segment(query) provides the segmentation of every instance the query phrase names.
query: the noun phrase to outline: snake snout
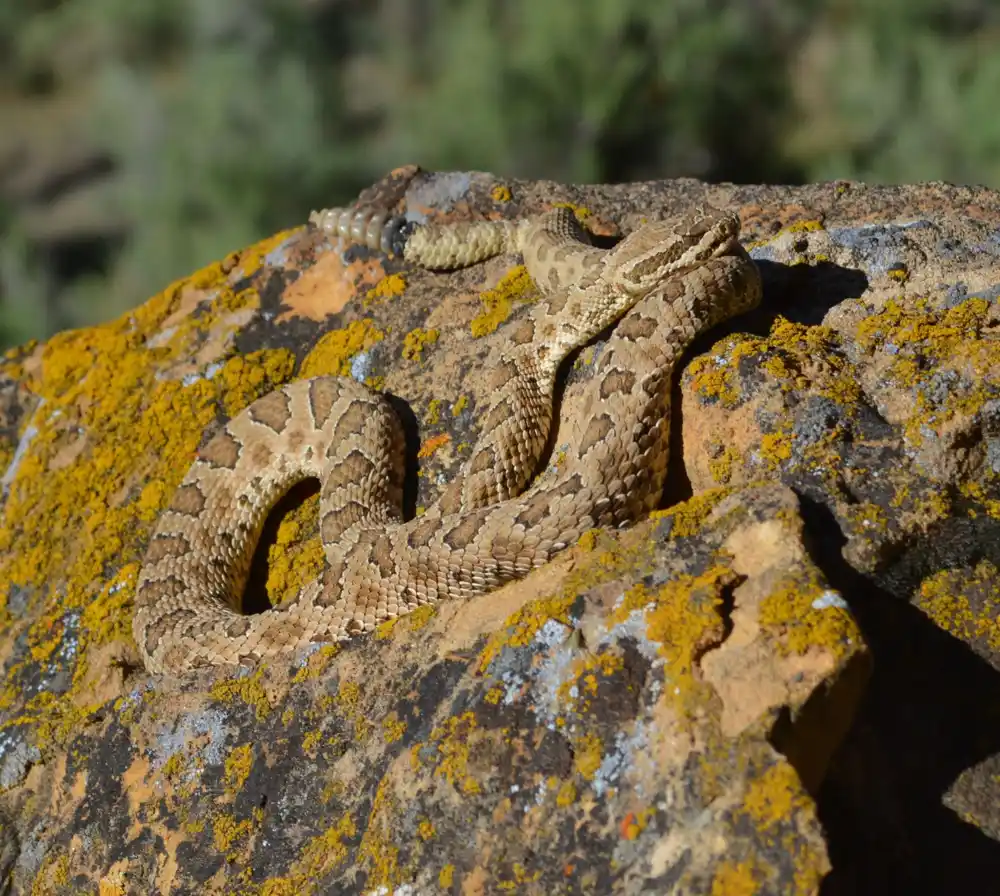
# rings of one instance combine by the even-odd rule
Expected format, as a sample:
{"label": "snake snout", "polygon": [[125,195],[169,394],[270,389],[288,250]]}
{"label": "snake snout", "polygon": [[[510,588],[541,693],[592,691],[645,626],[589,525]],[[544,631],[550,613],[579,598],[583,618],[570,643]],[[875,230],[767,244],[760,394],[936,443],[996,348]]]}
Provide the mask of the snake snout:
{"label": "snake snout", "polygon": [[741,251],[741,245],[738,238],[738,234],[735,233],[728,238],[722,241],[713,249],[711,257],[716,258],[736,253]]}

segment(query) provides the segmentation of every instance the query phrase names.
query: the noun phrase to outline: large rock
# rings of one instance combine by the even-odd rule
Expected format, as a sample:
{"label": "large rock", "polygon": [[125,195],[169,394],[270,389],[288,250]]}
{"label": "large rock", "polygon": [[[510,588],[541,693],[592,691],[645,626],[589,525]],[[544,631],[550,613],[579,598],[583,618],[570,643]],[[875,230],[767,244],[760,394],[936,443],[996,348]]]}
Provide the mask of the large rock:
{"label": "large rock", "polygon": [[[1000,447],[1000,374],[991,349],[1000,280],[1000,196],[942,186],[878,189],[848,183],[799,188],[713,186],[687,181],[597,188],[518,182],[481,174],[427,174],[396,171],[364,198],[373,207],[438,220],[521,215],[566,202],[605,244],[645,219],[706,202],[742,211],[746,241],[766,278],[763,308],[700,340],[679,378],[672,477],[661,514],[625,533],[594,532],[525,581],[474,601],[417,612],[349,645],[258,667],[170,680],[143,672],[128,631],[136,573],[151,527],[203,438],[251,400],[290,378],[330,372],[353,376],[395,395],[409,434],[410,513],[437,499],[468,453],[487,400],[484,371],[535,294],[516,258],[502,258],[450,276],[425,273],[360,247],[338,247],[313,227],[281,233],[172,286],[120,320],[10,352],[0,367],[1,589],[5,688],[0,699],[0,873],[14,892],[313,894],[363,892],[550,892],[818,893],[878,892],[929,883],[987,892],[1000,864],[995,776],[1000,742],[996,631]],[[245,602],[252,611],[287,597],[323,566],[315,528],[316,494],[293,493],[270,522]],[[560,408],[568,416],[597,351],[584,349],[570,369]]]}

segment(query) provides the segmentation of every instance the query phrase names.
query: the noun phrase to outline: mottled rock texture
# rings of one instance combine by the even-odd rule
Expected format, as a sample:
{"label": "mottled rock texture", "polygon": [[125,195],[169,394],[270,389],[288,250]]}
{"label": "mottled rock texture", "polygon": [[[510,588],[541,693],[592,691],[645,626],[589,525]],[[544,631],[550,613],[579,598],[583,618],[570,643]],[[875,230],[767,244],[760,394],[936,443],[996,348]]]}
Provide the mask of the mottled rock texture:
{"label": "mottled rock texture", "polygon": [[[256,397],[289,379],[329,372],[353,376],[394,395],[408,432],[409,513],[435,501],[468,454],[487,401],[485,373],[535,292],[513,256],[447,276],[417,271],[365,249],[335,246],[311,227],[286,231],[178,282],[119,320],[9,352],[0,365],[0,596],[5,687],[0,694],[0,893],[219,893],[271,895],[372,892],[467,893],[883,893],[922,887],[989,893],[1000,869],[997,769],[1000,750],[1000,681],[997,568],[1000,563],[1000,195],[942,185],[880,189],[846,182],[791,188],[669,182],[589,188],[399,169],[363,197],[370,207],[439,220],[523,215],[566,202],[603,245],[641,221],[706,203],[738,210],[766,285],[763,307],[696,343],[676,381],[672,475],[659,514],[626,533],[593,531],[549,566],[491,596],[408,615],[353,643],[261,667],[166,680],[139,669],[130,635],[131,598],[148,533],[203,438]],[[296,489],[271,518],[244,603],[253,612],[286,598],[321,568],[314,489]],[[560,399],[568,407],[600,351],[600,342],[577,354]]]}

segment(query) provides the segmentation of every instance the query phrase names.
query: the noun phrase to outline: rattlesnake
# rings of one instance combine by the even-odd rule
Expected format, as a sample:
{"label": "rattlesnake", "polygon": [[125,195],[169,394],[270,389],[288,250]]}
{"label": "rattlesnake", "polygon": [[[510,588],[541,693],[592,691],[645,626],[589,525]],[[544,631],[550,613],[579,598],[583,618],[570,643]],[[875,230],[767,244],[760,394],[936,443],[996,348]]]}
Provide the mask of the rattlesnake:
{"label": "rattlesnake", "polygon": [[[203,446],[155,528],[138,578],[133,633],[148,671],[177,673],[203,666],[253,662],[318,642],[339,642],[422,605],[485,593],[540,566],[592,527],[622,527],[654,509],[662,491],[667,465],[671,371],[689,341],[719,321],[756,306],[762,292],[758,270],[738,242],[739,218],[716,210],[643,225],[609,251],[591,247],[569,211],[557,208],[532,221],[397,227],[390,247],[384,238],[383,219],[331,210],[313,214],[311,221],[328,231],[401,252],[406,261],[429,268],[453,268],[505,251],[518,251],[544,296],[511,331],[511,345],[493,371],[492,402],[481,419],[480,437],[453,486],[421,516],[402,521],[404,439],[398,418],[384,397],[350,378],[318,377],[292,382],[252,403]],[[320,479],[320,527],[328,568],[293,599],[258,615],[243,615],[239,610],[252,556],[270,508],[295,482],[312,477]],[[558,458],[558,471],[527,487],[545,450],[551,419],[555,376],[562,359],[618,320],[581,399],[584,411]]]}

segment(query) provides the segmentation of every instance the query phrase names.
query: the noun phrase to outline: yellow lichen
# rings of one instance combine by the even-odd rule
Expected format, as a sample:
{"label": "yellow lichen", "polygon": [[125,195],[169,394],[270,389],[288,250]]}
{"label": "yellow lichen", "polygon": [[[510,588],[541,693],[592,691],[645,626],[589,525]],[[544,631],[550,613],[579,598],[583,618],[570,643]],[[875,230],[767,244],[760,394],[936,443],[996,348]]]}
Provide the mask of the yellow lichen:
{"label": "yellow lichen", "polygon": [[443,890],[451,888],[453,883],[455,867],[453,864],[444,865],[439,873],[439,885]]}
{"label": "yellow lichen", "polygon": [[708,518],[723,499],[731,493],[730,488],[718,488],[706,490],[687,500],[676,504],[669,508],[651,513],[650,520],[673,520],[670,532],[671,538],[689,537],[699,533]]}
{"label": "yellow lichen", "polygon": [[183,769],[185,764],[185,760],[183,752],[179,751],[170,755],[162,767],[162,773],[164,777],[171,778],[177,777]]}
{"label": "yellow lichen", "polygon": [[481,652],[478,666],[480,671],[485,671],[504,647],[514,647],[525,646],[531,642],[539,630],[549,621],[554,619],[568,625],[571,621],[569,612],[576,599],[575,595],[569,594],[563,596],[531,602],[510,617],[503,628],[490,635],[485,646]]}
{"label": "yellow lichen", "polygon": [[303,361],[299,375],[304,378],[321,375],[334,375],[347,376],[351,371],[351,361],[357,354],[370,349],[384,338],[384,334],[378,330],[370,318],[352,322],[346,327],[326,333],[319,340]]}
{"label": "yellow lichen", "polygon": [[[981,641],[991,650],[1000,650],[1000,599],[996,595],[996,584],[1000,579],[1000,571],[990,560],[982,559],[971,569],[945,569],[935,573],[922,581],[915,602],[940,628],[969,643]],[[978,595],[980,599],[974,608],[969,595]]]}
{"label": "yellow lichen", "polygon": [[339,654],[341,647],[337,644],[328,644],[321,647],[310,655],[305,665],[298,669],[292,678],[294,684],[321,677],[326,670],[331,660]]}
{"label": "yellow lichen", "polygon": [[[255,827],[259,827],[263,819],[263,811],[255,807],[250,818],[237,821],[232,815],[222,814],[213,821],[213,841],[216,848],[220,853],[225,853],[230,861],[234,861],[238,853],[229,851],[239,841],[248,840]],[[243,844],[244,849],[250,844]]]}
{"label": "yellow lichen", "polygon": [[592,781],[600,767],[603,757],[603,747],[599,738],[595,733],[587,732],[575,738],[572,745],[574,770],[588,781]]}
{"label": "yellow lichen", "polygon": [[311,757],[315,757],[315,751],[322,737],[322,733],[318,730],[313,730],[305,734],[302,741],[302,751]]}
{"label": "yellow lichen", "polygon": [[127,892],[127,878],[123,869],[111,870],[98,881],[98,896],[126,896]]}
{"label": "yellow lichen", "polygon": [[210,693],[213,699],[222,702],[228,702],[237,699],[254,708],[257,718],[262,720],[268,715],[272,707],[262,683],[264,669],[261,664],[252,675],[236,676],[221,679],[212,686]]}
{"label": "yellow lichen", "polygon": [[[1000,353],[989,331],[992,327],[989,302],[975,297],[945,310],[931,308],[926,300],[888,301],[878,314],[873,314],[857,325],[856,334],[858,345],[870,352],[888,355],[892,359],[882,377],[889,384],[905,390],[912,400],[912,410],[905,423],[906,438],[913,446],[920,447],[928,435],[939,437],[947,432],[950,421],[958,414],[969,416],[978,413],[984,403],[996,397]],[[961,388],[922,388],[936,382],[941,383],[949,376],[965,382]]]}
{"label": "yellow lichen", "polygon": [[408,332],[404,338],[404,343],[402,349],[402,357],[407,360],[416,361],[421,361],[424,348],[437,342],[440,334],[438,329],[422,329],[418,328]]}
{"label": "yellow lichen", "polygon": [[392,743],[402,738],[406,731],[406,723],[393,714],[383,719],[382,725],[383,733],[383,737],[386,743]]}
{"label": "yellow lichen", "polygon": [[[112,638],[127,638],[130,589],[144,532],[156,518],[191,459],[204,427],[214,418],[219,405],[226,412],[281,383],[291,372],[287,349],[227,360],[210,380],[205,375],[187,383],[158,373],[186,353],[194,333],[220,327],[215,315],[259,301],[251,289],[236,294],[211,278],[222,278],[217,265],[171,287],[128,315],[100,327],[58,334],[41,350],[41,365],[24,383],[47,401],[47,416],[34,421],[37,432],[13,481],[0,532],[4,553],[0,566],[4,579],[48,598],[53,620],[70,608],[84,607],[75,680],[81,681],[88,647]],[[156,329],[173,310],[182,292],[202,283],[215,288],[215,297],[205,301],[206,313],[185,318],[181,325],[157,335]],[[117,568],[113,588],[106,585],[95,601],[93,588]],[[30,645],[41,660],[50,655],[51,642]],[[63,582],[64,589],[37,591]]]}
{"label": "yellow lichen", "polygon": [[249,774],[252,766],[254,749],[252,745],[246,744],[234,748],[226,759],[224,767],[227,786],[232,792],[241,789]]}
{"label": "yellow lichen", "polygon": [[787,824],[796,811],[808,807],[809,801],[792,766],[786,762],[780,762],[766,769],[763,774],[751,779],[741,808],[752,820],[759,830],[765,833],[781,824]]}
{"label": "yellow lichen", "polygon": [[750,776],[743,802],[737,813],[746,816],[757,830],[762,841],[769,846],[793,856],[794,877],[788,892],[795,895],[815,893],[827,869],[825,853],[803,843],[799,831],[808,829],[815,824],[815,808],[793,767],[786,761],[768,767],[761,773]]}
{"label": "yellow lichen", "polygon": [[695,664],[700,653],[711,643],[722,636],[722,622],[720,610],[726,590],[737,582],[737,576],[730,567],[728,557],[720,554],[715,563],[698,576],[678,575],[651,592],[640,582],[626,590],[623,601],[613,610],[609,621],[613,624],[624,621],[632,612],[643,611],[647,637],[658,646],[659,653],[665,658],[664,672],[667,694],[683,709],[696,703],[704,687],[695,676]]}
{"label": "yellow lichen", "polygon": [[723,863],[716,872],[712,880],[711,896],[754,896],[759,892],[762,881],[762,874],[753,858],[738,862],[728,861]]}
{"label": "yellow lichen", "polygon": [[[207,375],[186,382],[159,374],[187,352],[194,333],[221,327],[214,314],[257,303],[256,293],[226,290],[217,266],[171,287],[134,311],[104,326],[58,334],[40,351],[40,365],[24,378],[25,386],[46,400],[46,413],[30,421],[36,431],[12,481],[0,525],[0,577],[45,603],[27,644],[37,663],[51,659],[65,613],[81,609],[74,686],[83,684],[89,648],[112,639],[128,639],[130,600],[143,539],[192,459],[202,432],[221,407],[225,412],[272,389],[291,373],[290,352],[280,350],[227,359],[210,379]],[[202,303],[208,310],[161,334],[156,330],[179,302],[181,293],[197,283],[212,284],[216,295]],[[22,664],[7,671],[15,679]]]}
{"label": "yellow lichen", "polygon": [[315,896],[319,881],[344,863],[348,856],[348,849],[343,840],[355,837],[357,833],[356,825],[350,814],[344,814],[337,823],[307,843],[298,859],[294,860],[289,875],[271,878],[263,883],[260,890],[261,896]]}
{"label": "yellow lichen", "polygon": [[[985,510],[986,514],[994,518],[1000,518],[1000,501],[988,496],[982,484],[976,482],[965,482],[959,485],[959,491],[964,495],[973,499]],[[969,518],[975,518],[978,514],[974,507],[968,509]]]}
{"label": "yellow lichen", "polygon": [[376,790],[366,828],[358,848],[358,854],[361,862],[367,865],[369,887],[391,890],[401,883],[409,875],[399,868],[399,848],[389,840],[389,833],[392,828],[391,819],[399,813],[399,806],[389,787],[389,778],[385,777]]}
{"label": "yellow lichen", "polygon": [[346,718],[354,723],[354,735],[356,740],[360,742],[366,741],[372,732],[373,724],[365,716],[361,707],[362,689],[358,683],[350,680],[343,680],[340,684],[336,698],[336,702]]}
{"label": "yellow lichen", "polygon": [[476,794],[482,791],[480,784],[469,772],[469,750],[476,737],[477,727],[473,712],[466,712],[461,716],[448,718],[444,725],[435,727],[430,734],[429,742],[436,747],[437,762],[434,771],[434,777],[443,777],[454,787],[467,794]]}
{"label": "yellow lichen", "polygon": [[69,857],[64,854],[58,854],[53,851],[43,859],[32,885],[31,896],[52,896],[56,891],[68,885],[70,877],[70,870]]}
{"label": "yellow lichen", "polygon": [[568,780],[561,783],[556,796],[556,804],[562,808],[572,804],[576,800],[577,794],[576,784]]}
{"label": "yellow lichen", "polygon": [[[277,529],[274,541],[268,548],[268,572],[266,584],[266,592],[272,605],[277,606],[299,594],[305,586],[321,576],[325,563],[324,549],[318,533],[318,493],[306,498],[299,506],[292,509],[282,520]],[[315,533],[309,538],[302,538],[305,532]]]}
{"label": "yellow lichen", "polygon": [[530,872],[519,862],[514,862],[511,869],[513,873],[511,878],[505,880],[498,877],[497,882],[497,888],[502,891],[515,892],[520,891],[527,884],[537,882],[541,875],[541,870],[537,870]]}
{"label": "yellow lichen", "polygon": [[443,403],[442,399],[433,399],[429,401],[427,411],[425,415],[425,424],[431,426],[437,425],[440,421],[440,414]]}
{"label": "yellow lichen", "polygon": [[568,202],[557,202],[552,204],[552,208],[565,208],[571,210],[578,221],[582,223],[592,215],[591,209]]}
{"label": "yellow lichen", "polygon": [[779,235],[783,233],[807,233],[820,231],[824,229],[823,224],[817,220],[805,220],[798,221],[788,225],[779,232]]}
{"label": "yellow lichen", "polygon": [[235,416],[255,399],[287,381],[291,377],[295,362],[294,354],[287,349],[273,349],[250,353],[242,357],[234,357],[225,363],[217,378],[225,387],[223,410],[227,416]]}
{"label": "yellow lichen", "polygon": [[760,441],[760,456],[769,470],[776,470],[783,461],[790,459],[792,455],[792,433],[783,430],[762,435]]}
{"label": "yellow lichen", "polygon": [[599,678],[608,678],[623,668],[623,658],[619,653],[612,651],[602,651],[596,654],[590,653],[582,655],[573,661],[569,674],[558,688],[561,706],[567,711],[587,712],[590,698],[597,697]]}
{"label": "yellow lichen", "polygon": [[720,485],[726,485],[731,481],[733,467],[741,463],[741,456],[734,446],[724,446],[716,456],[709,460],[709,471],[714,481]]}
{"label": "yellow lichen", "polygon": [[858,642],[860,635],[848,611],[838,601],[830,600],[832,592],[816,578],[816,573],[811,566],[806,572],[776,581],[760,604],[759,621],[762,626],[771,628],[777,637],[780,650],[800,654],[820,646],[838,656],[845,652],[852,641]]}
{"label": "yellow lichen", "polygon": [[647,808],[636,812],[628,812],[620,824],[620,829],[623,839],[630,840],[636,840],[650,822],[655,816],[655,810]]}
{"label": "yellow lichen", "polygon": [[580,550],[587,552],[593,551],[597,546],[601,532],[601,529],[590,529],[583,533],[576,542]]}
{"label": "yellow lichen", "polygon": [[520,302],[533,301],[537,296],[537,288],[523,265],[519,265],[504,275],[494,287],[480,294],[480,300],[484,306],[483,311],[471,321],[471,331],[473,336],[480,337],[495,331],[509,316],[515,301]]}
{"label": "yellow lichen", "polygon": [[412,611],[382,622],[376,627],[374,635],[377,640],[384,640],[391,637],[401,630],[404,637],[418,631],[427,625],[435,617],[437,610],[433,605],[423,605]]}
{"label": "yellow lichen", "polygon": [[368,307],[398,296],[404,293],[407,284],[403,274],[395,273],[384,277],[372,288],[368,290],[363,300],[363,307]]}
{"label": "yellow lichen", "polygon": [[494,201],[503,203],[510,202],[512,195],[510,188],[502,184],[495,184],[491,190],[491,196]]}
{"label": "yellow lichen", "polygon": [[859,534],[871,531],[879,532],[885,531],[889,521],[886,511],[878,505],[871,502],[861,502],[843,509],[843,515]]}
{"label": "yellow lichen", "polygon": [[752,337],[731,336],[727,338],[715,352],[695,358],[688,366],[685,372],[685,379],[690,381],[695,393],[703,402],[716,401],[724,408],[730,409],[737,407],[741,399],[738,384],[739,363],[742,358],[752,356],[760,352],[764,345],[763,341]]}

